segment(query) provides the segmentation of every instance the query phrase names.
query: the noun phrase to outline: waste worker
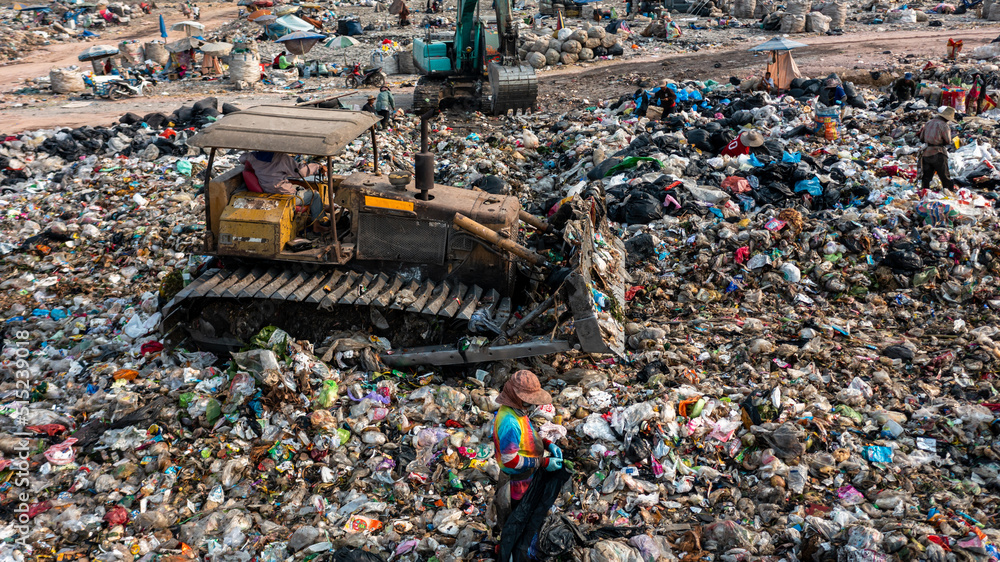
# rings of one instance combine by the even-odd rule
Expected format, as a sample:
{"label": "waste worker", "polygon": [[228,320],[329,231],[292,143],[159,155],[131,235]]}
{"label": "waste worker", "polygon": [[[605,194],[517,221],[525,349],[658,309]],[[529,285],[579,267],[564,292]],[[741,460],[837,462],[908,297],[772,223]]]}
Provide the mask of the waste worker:
{"label": "waste worker", "polygon": [[[559,447],[541,437],[529,419],[529,409],[533,406],[551,404],[550,394],[543,390],[536,375],[528,370],[521,370],[514,373],[505,384],[496,401],[501,405],[495,415],[493,425],[493,437],[496,459],[501,469],[494,505],[498,525],[502,525],[520,502],[529,487],[535,472],[539,469],[555,472],[563,467],[563,454]],[[543,456],[547,449],[552,456]]]}
{"label": "waste worker", "polygon": [[913,79],[912,73],[906,72],[902,78],[896,80],[893,85],[892,90],[894,100],[900,102],[900,103],[909,101],[915,96],[917,87],[916,83]]}
{"label": "waste worker", "polygon": [[380,89],[375,105],[376,113],[382,117],[380,128],[384,130],[391,124],[391,115],[395,110],[394,98],[388,86],[383,85]]}
{"label": "waste worker", "polygon": [[399,14],[398,26],[405,27],[410,25],[410,21],[409,18],[410,12],[404,1],[401,7]]}
{"label": "waste worker", "polygon": [[842,105],[847,96],[845,91],[840,81],[834,78],[830,78],[825,82],[825,87],[828,103],[827,105]]}
{"label": "waste worker", "polygon": [[938,112],[921,130],[918,138],[927,145],[921,153],[921,162],[922,172],[921,185],[922,189],[928,189],[935,173],[939,176],[943,189],[947,190],[953,187],[948,168],[948,146],[952,144],[953,135],[949,123],[955,122],[955,110],[951,107],[941,107]]}
{"label": "waste worker", "polygon": [[365,104],[362,106],[361,110],[365,112],[370,112],[368,113],[376,114],[375,105],[376,97],[372,95],[369,95]]}
{"label": "waste worker", "polygon": [[289,154],[273,152],[257,151],[242,154],[239,159],[248,171],[252,171],[264,193],[287,194],[296,196],[296,206],[309,206],[311,219],[315,220],[320,217],[322,210],[322,199],[316,191],[296,185],[289,180],[296,178],[303,178],[320,173],[326,173],[326,166],[313,163],[301,165]]}
{"label": "waste worker", "polygon": [[665,82],[655,90],[651,98],[649,98],[649,106],[654,106],[662,109],[661,118],[674,112],[676,105],[677,96],[675,91],[667,86]]}
{"label": "waste worker", "polygon": [[743,132],[720,151],[720,156],[724,156],[737,157],[741,155],[748,155],[755,149],[764,145],[764,139],[760,132],[752,130]]}
{"label": "waste worker", "polygon": [[291,65],[290,61],[287,58],[287,52],[283,51],[275,57],[272,63],[272,67],[283,70],[289,68]]}
{"label": "waste worker", "polygon": [[777,94],[777,89],[774,80],[773,80],[771,72],[767,71],[765,74],[760,86],[761,91],[765,92],[769,94]]}

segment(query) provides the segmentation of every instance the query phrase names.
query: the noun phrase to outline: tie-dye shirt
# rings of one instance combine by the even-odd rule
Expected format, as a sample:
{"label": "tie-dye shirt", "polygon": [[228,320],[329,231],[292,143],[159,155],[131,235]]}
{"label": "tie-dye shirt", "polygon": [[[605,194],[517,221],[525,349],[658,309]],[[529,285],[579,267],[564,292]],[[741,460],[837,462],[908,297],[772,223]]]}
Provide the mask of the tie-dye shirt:
{"label": "tie-dye shirt", "polygon": [[539,468],[543,468],[547,463],[544,454],[546,443],[536,432],[527,416],[508,406],[501,406],[494,418],[493,437],[497,459],[502,471],[511,477],[510,487],[512,500],[520,500],[530,485],[532,474]]}

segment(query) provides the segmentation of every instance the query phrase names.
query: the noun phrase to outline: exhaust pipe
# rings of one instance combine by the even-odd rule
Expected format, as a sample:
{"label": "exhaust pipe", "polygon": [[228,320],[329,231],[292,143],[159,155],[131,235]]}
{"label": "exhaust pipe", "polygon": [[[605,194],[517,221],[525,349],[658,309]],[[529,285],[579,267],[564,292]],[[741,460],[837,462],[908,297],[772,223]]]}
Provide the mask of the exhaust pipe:
{"label": "exhaust pipe", "polygon": [[434,184],[435,159],[433,154],[429,152],[429,116],[434,112],[428,112],[421,116],[421,147],[420,152],[415,155],[414,174],[415,187],[419,192],[417,198],[425,201],[431,199],[429,192],[433,188]]}

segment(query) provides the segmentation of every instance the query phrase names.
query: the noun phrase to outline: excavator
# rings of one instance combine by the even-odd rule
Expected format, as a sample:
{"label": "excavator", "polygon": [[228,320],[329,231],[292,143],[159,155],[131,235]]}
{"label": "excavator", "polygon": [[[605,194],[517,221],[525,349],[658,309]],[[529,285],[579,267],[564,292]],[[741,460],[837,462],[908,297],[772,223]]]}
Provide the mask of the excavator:
{"label": "excavator", "polygon": [[422,76],[414,90],[414,112],[420,114],[433,109],[452,107],[459,104],[479,110],[483,107],[484,77],[488,77],[490,92],[488,111],[496,116],[519,110],[528,111],[535,107],[538,89],[537,77],[534,68],[521,62],[518,55],[518,31],[510,0],[494,0],[496,29],[479,18],[479,0],[459,0],[456,31],[453,37],[441,39],[432,37],[429,30],[426,37],[413,39],[413,56],[415,65]]}
{"label": "excavator", "polygon": [[[370,113],[299,106],[262,105],[227,115],[188,139],[188,145],[207,149],[204,255],[211,256],[187,285],[164,294],[161,328],[165,340],[216,351],[242,348],[266,326],[277,326],[298,339],[321,342],[335,334],[362,332],[390,343],[379,347],[382,362],[392,366],[467,364],[577,350],[588,354],[624,354],[625,247],[607,228],[601,200],[577,197],[565,199],[547,222],[523,210],[518,198],[434,183],[435,157],[429,150],[429,112],[421,118],[421,148],[412,165],[393,161],[394,173],[381,173],[375,127],[380,119]],[[357,167],[348,176],[329,173],[290,180],[322,197],[323,211],[319,217],[297,203],[296,196],[252,191],[256,177],[241,165],[216,175],[213,169],[220,151],[274,151],[315,159],[333,171],[333,158],[369,131],[371,135],[371,169]]]}

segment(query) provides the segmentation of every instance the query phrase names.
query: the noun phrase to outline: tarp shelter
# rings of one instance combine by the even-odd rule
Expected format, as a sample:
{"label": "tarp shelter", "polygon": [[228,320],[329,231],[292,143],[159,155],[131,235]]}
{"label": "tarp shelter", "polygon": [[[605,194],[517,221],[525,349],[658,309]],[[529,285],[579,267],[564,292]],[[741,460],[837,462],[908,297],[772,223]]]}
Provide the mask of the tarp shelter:
{"label": "tarp shelter", "polygon": [[114,56],[119,54],[119,49],[115,47],[107,45],[95,45],[83,51],[78,57],[78,61],[92,61]]}
{"label": "tarp shelter", "polygon": [[807,47],[808,45],[777,36],[766,42],[747,50],[751,52],[769,52],[769,61],[765,70],[771,74],[777,89],[788,89],[792,80],[801,76],[796,64],[791,55],[791,50],[802,47]]}
{"label": "tarp shelter", "polygon": [[271,24],[267,27],[267,33],[270,38],[276,39],[297,31],[311,31],[314,29],[312,25],[293,15],[287,15],[278,18]]}

